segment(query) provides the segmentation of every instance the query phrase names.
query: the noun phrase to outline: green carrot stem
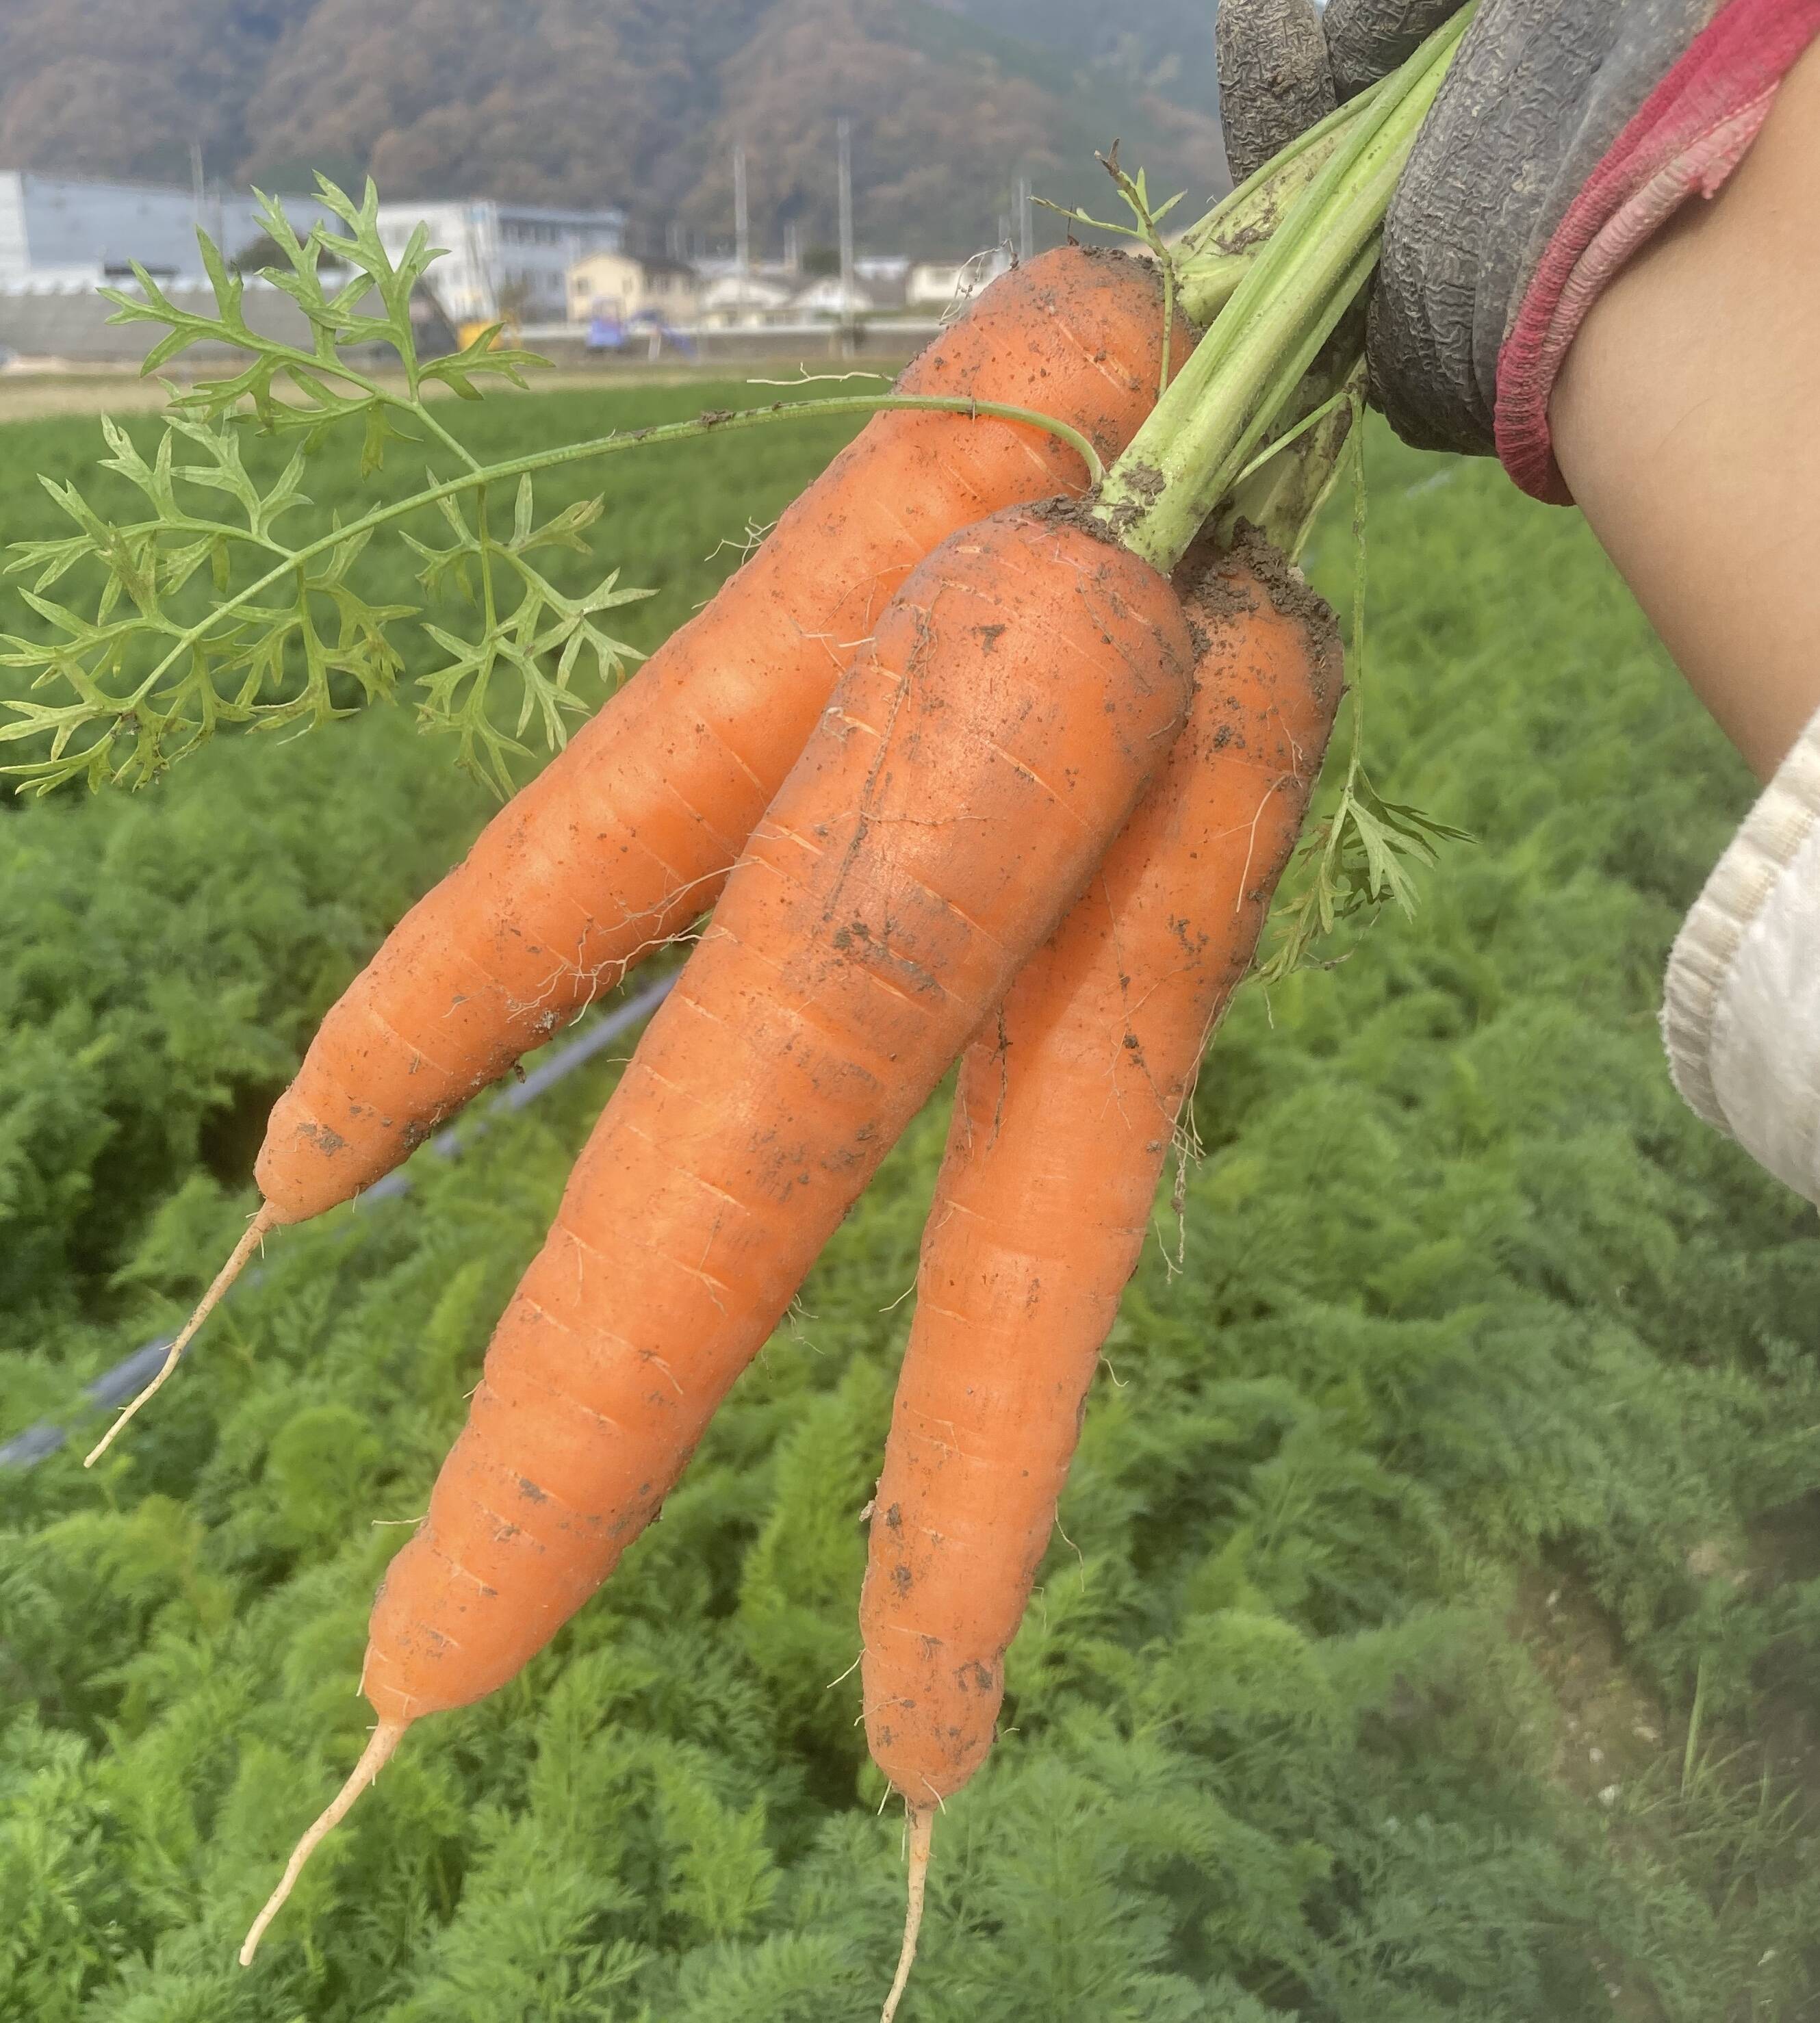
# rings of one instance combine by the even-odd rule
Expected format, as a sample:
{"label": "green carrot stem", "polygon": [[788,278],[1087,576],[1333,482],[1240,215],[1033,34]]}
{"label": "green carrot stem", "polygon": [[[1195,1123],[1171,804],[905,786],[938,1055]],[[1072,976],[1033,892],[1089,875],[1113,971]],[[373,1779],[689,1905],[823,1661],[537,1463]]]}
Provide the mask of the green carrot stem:
{"label": "green carrot stem", "polygon": [[1232,546],[1241,522],[1254,527],[1292,560],[1298,558],[1340,475],[1353,430],[1363,415],[1366,372],[1362,358],[1348,371],[1330,355],[1305,381],[1295,404],[1300,418],[1253,457],[1210,525],[1221,547]]}
{"label": "green carrot stem", "polygon": [[[185,627],[173,621],[162,627],[172,644],[130,695],[119,701],[113,713],[121,715],[143,703],[177,661],[289,574],[379,528],[467,492],[484,492],[490,484],[541,470],[619,454],[642,446],[738,430],[785,419],[899,409],[933,411],[1000,419],[1035,426],[1063,441],[1082,456],[1091,479],[1098,482],[1103,467],[1091,441],[1067,423],[1028,408],[960,397],[890,393],[771,405],[653,426],[539,452],[484,467],[473,468],[372,510],[350,525],[338,526],[295,550],[265,541],[281,558],[256,579]],[[40,728],[40,719],[27,711],[20,721],[0,726],[0,744],[28,735]],[[25,664],[31,649],[0,656],[0,664]]]}
{"label": "green carrot stem", "polygon": [[1181,237],[1184,250],[1192,253],[1229,239],[1241,216],[1247,214],[1273,185],[1280,185],[1290,171],[1312,169],[1308,181],[1328,163],[1353,124],[1382,101],[1396,82],[1394,72],[1380,79],[1303,131],[1238,185]]}
{"label": "green carrot stem", "polygon": [[1102,486],[1092,514],[1110,536],[1166,573],[1174,567],[1295,393],[1303,375],[1375,269],[1383,218],[1415,141],[1474,9],[1469,5],[1431,37],[1346,130],[1346,138],[1278,228],[1215,324]]}
{"label": "green carrot stem", "polygon": [[1382,99],[1391,79],[1386,78],[1311,126],[1247,178],[1181,236],[1174,259],[1184,313],[1204,327],[1210,324],[1240,286],[1265,245],[1298,199],[1310,188],[1358,124]]}

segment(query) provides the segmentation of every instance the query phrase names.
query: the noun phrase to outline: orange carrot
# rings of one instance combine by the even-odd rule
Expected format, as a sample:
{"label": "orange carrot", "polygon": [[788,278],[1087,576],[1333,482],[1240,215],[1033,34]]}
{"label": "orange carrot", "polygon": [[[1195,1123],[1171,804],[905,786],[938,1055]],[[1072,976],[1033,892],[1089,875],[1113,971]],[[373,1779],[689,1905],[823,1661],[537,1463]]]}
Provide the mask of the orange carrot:
{"label": "orange carrot", "polygon": [[1342,690],[1330,614],[1261,543],[1212,565],[1193,556],[1178,576],[1188,612],[1206,637],[1190,721],[1098,874],[968,1049],[920,1262],[917,1308],[873,1510],[862,1604],[864,1707],[871,1753],[908,1806],[912,1824],[912,1910],[888,2018],[913,1959],[932,1809],[970,1779],[991,1747],[1003,1690],[1003,1661],[1050,1536],[1093,1371],[1142,1246],[1179,1110],[1211,1032],[1249,965],[1275,885],[1297,836]]}
{"label": "orange carrot", "polygon": [[[880,414],[792,507],[754,555],[492,821],[463,862],[410,911],[324,1019],[292,1085],[275,1106],[255,1171],[263,1198],[257,1231],[306,1220],[348,1199],[397,1164],[445,1118],[710,907],[757,819],[800,752],[847,656],[913,566],[950,533],[1006,506],[1083,488],[1086,474],[1078,455],[1040,430],[995,419],[899,410]],[[1123,448],[1155,401],[1163,336],[1155,271],[1131,259],[1071,246],[1043,255],[1003,278],[903,374],[899,390],[1027,405],[1074,425],[1108,461]],[[239,1250],[146,1386],[87,1456],[91,1465],[175,1369],[179,1355],[251,1250]],[[1177,328],[1171,355],[1185,356],[1192,333]]]}
{"label": "orange carrot", "polygon": [[[819,1249],[948,1066],[1087,880],[1179,727],[1188,703],[1194,644],[1168,580],[1064,514],[1015,509],[950,539],[917,569],[853,661],[730,880],[713,924],[650,1027],[575,1169],[552,1231],[498,1326],[464,1430],[441,1472],[423,1526],[392,1564],[375,1609],[363,1683],[380,1729],[337,1805],[343,1809],[413,1720],[483,1696],[515,1674],[596,1588],[663,1502],[725,1392],[775,1326]],[[283,1890],[248,1937],[247,1958]]]}
{"label": "orange carrot", "polygon": [[[952,415],[894,412],[874,417],[704,611],[680,630],[488,828],[463,863],[411,912],[330,1015],[272,1119],[257,1176],[276,1221],[293,1223],[343,1201],[397,1164],[432,1127],[713,904],[723,879],[807,739],[847,657],[914,565],[950,533],[1004,507],[1084,487],[1076,453],[1033,427]],[[904,372],[899,390],[1025,404],[1071,423],[1110,461],[1154,404],[1163,335],[1156,280],[1142,264],[1072,247],[1046,254],[1008,276]]]}

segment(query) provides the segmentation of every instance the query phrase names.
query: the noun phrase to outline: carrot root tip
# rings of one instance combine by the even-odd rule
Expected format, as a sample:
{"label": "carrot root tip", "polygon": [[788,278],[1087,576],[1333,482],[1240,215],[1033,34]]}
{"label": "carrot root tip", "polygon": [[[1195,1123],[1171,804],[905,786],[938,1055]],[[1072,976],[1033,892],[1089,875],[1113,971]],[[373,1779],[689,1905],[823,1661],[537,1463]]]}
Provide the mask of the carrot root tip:
{"label": "carrot root tip", "polygon": [[895,1976],[882,2009],[881,2023],[892,2023],[915,1960],[924,1911],[936,1806],[908,1805],[908,1866],[906,1915],[903,1943]]}
{"label": "carrot root tip", "polygon": [[186,1323],[167,1349],[163,1363],[152,1379],[121,1410],[111,1426],[85,1458],[84,1468],[92,1467],[103,1456],[127,1424],[169,1379],[187,1346],[236,1279],[276,1220],[271,1205],[265,1203],[258,1211]]}
{"label": "carrot root tip", "polygon": [[310,1855],[345,1816],[392,1754],[406,1729],[404,1721],[381,1721],[375,1729],[364,1751],[339,1793],[295,1846],[279,1883],[252,1924],[237,1956],[243,1968],[251,1965],[265,1931],[286,1901]]}

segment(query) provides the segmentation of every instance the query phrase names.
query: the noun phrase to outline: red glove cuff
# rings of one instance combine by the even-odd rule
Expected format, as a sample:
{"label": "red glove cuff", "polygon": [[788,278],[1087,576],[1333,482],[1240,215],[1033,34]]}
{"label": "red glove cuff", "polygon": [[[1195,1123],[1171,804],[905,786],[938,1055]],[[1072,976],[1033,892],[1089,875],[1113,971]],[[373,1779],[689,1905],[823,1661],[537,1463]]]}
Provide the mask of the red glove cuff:
{"label": "red glove cuff", "polygon": [[1623,265],[1693,196],[1714,197],[1743,158],[1763,126],[1781,81],[1820,33],[1820,0],[1729,0],[1630,122],[1565,214],[1539,264],[1499,355],[1496,428],[1498,454],[1513,480],[1527,493],[1551,503],[1573,503],[1552,450],[1548,400],[1568,349],[1593,304]]}

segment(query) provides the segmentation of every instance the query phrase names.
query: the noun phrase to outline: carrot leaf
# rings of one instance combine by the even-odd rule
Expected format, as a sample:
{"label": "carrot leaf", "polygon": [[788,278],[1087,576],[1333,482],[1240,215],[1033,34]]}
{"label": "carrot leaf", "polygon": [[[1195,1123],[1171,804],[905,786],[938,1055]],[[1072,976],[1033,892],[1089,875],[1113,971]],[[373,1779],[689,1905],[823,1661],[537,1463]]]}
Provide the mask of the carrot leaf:
{"label": "carrot leaf", "polygon": [[1295,854],[1299,872],[1292,891],[1278,906],[1276,945],[1254,972],[1266,986],[1284,981],[1298,969],[1316,964],[1318,945],[1343,922],[1368,927],[1388,903],[1413,918],[1419,896],[1412,869],[1436,864],[1438,843],[1474,841],[1469,832],[1439,821],[1417,807],[1384,799],[1372,785],[1364,765],[1368,563],[1364,434],[1355,428],[1349,437],[1353,487],[1352,527],[1355,567],[1349,666],[1352,715],[1349,763],[1334,811],[1305,836]]}
{"label": "carrot leaf", "polygon": [[[0,744],[27,744],[31,755],[4,770],[39,793],[74,781],[142,786],[226,724],[267,730],[326,722],[394,695],[407,655],[397,628],[413,622],[437,650],[437,662],[419,682],[419,721],[457,737],[460,763],[496,788],[510,788],[504,763],[534,722],[552,749],[565,741],[568,718],[591,705],[579,690],[584,673],[610,686],[635,655],[602,624],[604,612],[649,593],[620,587],[616,570],[577,598],[564,595],[532,558],[550,550],[585,552],[602,502],[583,501],[538,524],[529,471],[520,474],[511,532],[501,537],[487,523],[485,471],[425,403],[434,386],[473,399],[489,377],[523,387],[535,355],[500,346],[496,327],[445,358],[420,356],[416,318],[436,249],[420,229],[394,258],[378,230],[378,194],[370,181],[359,199],[318,177],[325,220],[301,236],[275,200],[260,196],[259,219],[278,262],[261,277],[302,314],[306,343],[270,335],[250,309],[258,298],[204,234],[198,234],[214,299],[212,314],[174,302],[150,275],[135,269],[136,288],[105,290],[118,322],[162,326],[143,368],[155,374],[199,345],[231,354],[230,367],[172,388],[162,435],[148,450],[109,419],[100,466],[135,495],[128,515],[109,519],[70,484],[43,481],[70,532],[16,545],[7,562],[40,635],[0,637],[0,666],[24,671],[30,690],[61,690],[59,701],[7,700]],[[438,508],[453,538],[442,547],[400,532],[424,565],[417,579],[427,598],[452,587],[473,591],[485,616],[478,638],[457,640],[414,605],[379,601],[363,587],[359,565],[376,530],[425,503]],[[429,448],[425,495],[306,532],[308,459],[331,436],[358,431],[362,480],[380,481],[394,444]],[[297,445],[275,481],[256,478],[242,451],[248,428]],[[517,726],[509,734],[488,713],[497,707]]]}
{"label": "carrot leaf", "polygon": [[[444,658],[419,684],[424,692],[419,713],[425,727],[452,731],[459,739],[458,763],[504,797],[513,790],[507,759],[528,752],[521,740],[535,719],[551,749],[567,741],[567,718],[591,706],[572,686],[572,679],[587,661],[600,683],[615,686],[639,653],[599,624],[599,613],[649,597],[649,590],[618,587],[617,570],[579,598],[565,595],[528,558],[548,547],[588,552],[584,533],[604,510],[600,498],[574,503],[540,525],[536,521],[533,478],[522,475],[515,495],[512,533],[503,541],[489,530],[482,508],[471,523],[453,499],[441,502],[450,540],[441,546],[405,533],[402,537],[423,563],[417,580],[431,595],[453,583],[474,595],[476,583],[493,615],[478,640],[467,641],[434,624],[423,627]],[[491,685],[501,675],[517,682],[521,700],[515,733],[508,736],[495,725],[488,708]],[[517,598],[507,618],[499,616],[498,580],[502,576],[517,585]]]}
{"label": "carrot leaf", "polygon": [[[606,624],[604,614],[651,593],[621,585],[617,569],[574,595],[559,590],[539,558],[553,551],[586,554],[604,503],[586,499],[539,522],[532,481],[536,472],[674,441],[815,416],[904,408],[999,418],[1045,429],[1079,454],[1092,482],[1104,474],[1093,442],[1068,423],[1032,409],[964,396],[884,393],[712,412],[484,464],[439,419],[434,390],[476,400],[489,378],[523,386],[535,354],[500,346],[495,326],[443,358],[420,356],[415,319],[436,250],[419,229],[394,257],[379,233],[377,192],[369,181],[358,201],[320,177],[317,195],[330,217],[300,237],[275,201],[260,196],[262,223],[280,258],[262,277],[303,315],[307,344],[268,335],[248,309],[258,298],[205,235],[198,234],[215,300],[212,315],[174,302],[140,269],[135,291],[106,290],[119,322],[161,326],[143,368],[152,375],[200,344],[234,355],[233,368],[170,387],[163,434],[149,453],[119,423],[104,420],[104,470],[137,496],[128,516],[110,519],[71,484],[42,481],[71,532],[13,545],[2,573],[27,580],[20,596],[38,621],[37,636],[0,633],[0,668],[23,673],[26,693],[0,698],[0,747],[25,747],[25,756],[0,770],[38,794],[68,785],[145,786],[226,725],[265,730],[324,724],[395,695],[408,657],[401,627],[414,626],[435,653],[417,687],[419,724],[455,736],[460,764],[503,793],[533,725],[551,750],[565,742],[569,719],[592,705],[580,681],[611,686],[637,655]],[[303,488],[309,458],[329,439],[358,433],[361,478],[379,485],[391,445],[408,442],[430,459],[419,488],[383,496],[358,518],[323,525]],[[419,605],[378,601],[359,567],[377,534],[396,532],[416,557],[424,599],[465,595],[479,615],[471,634],[432,623]],[[295,452],[276,479],[263,483],[242,453],[247,431],[293,441]],[[511,531],[501,532],[489,507],[511,488]]]}

